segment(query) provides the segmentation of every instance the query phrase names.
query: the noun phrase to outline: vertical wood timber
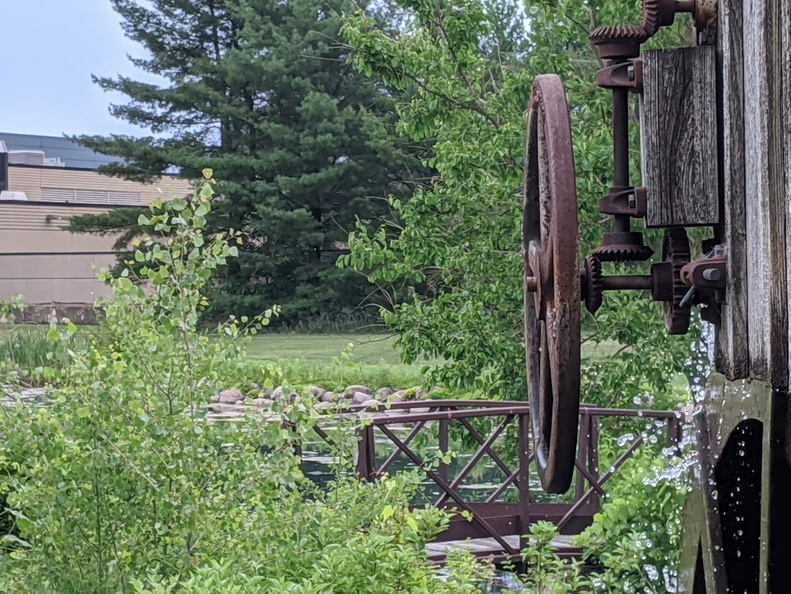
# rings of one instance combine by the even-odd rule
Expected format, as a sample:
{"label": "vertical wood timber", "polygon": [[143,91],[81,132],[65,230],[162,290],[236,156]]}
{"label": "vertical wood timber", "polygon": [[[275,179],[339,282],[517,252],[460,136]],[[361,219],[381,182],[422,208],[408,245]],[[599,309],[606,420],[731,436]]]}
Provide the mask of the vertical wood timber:
{"label": "vertical wood timber", "polygon": [[648,196],[647,227],[687,226],[713,225],[719,222],[719,204],[717,160],[717,119],[716,54],[714,47],[705,46],[683,49],[647,51],[643,53],[643,89],[641,115],[643,180]]}
{"label": "vertical wood timber", "polygon": [[718,73],[720,152],[720,185],[723,220],[717,236],[728,246],[727,290],[721,311],[722,319],[717,341],[717,370],[729,379],[745,379],[749,374],[747,302],[747,279],[745,173],[744,81],[742,0],[719,0],[718,35]]}
{"label": "vertical wood timber", "polygon": [[[787,286],[787,307],[791,307],[791,258],[787,255],[791,247],[791,208],[791,54],[789,50],[791,46],[791,3],[787,0],[780,3],[781,7],[782,51],[782,98],[784,153],[786,220],[786,244],[785,249],[787,260],[786,282]],[[789,325],[787,329],[787,336],[791,337],[791,316],[787,313]],[[791,352],[788,352],[789,358],[788,369],[791,374]],[[791,386],[791,377],[787,385]]]}
{"label": "vertical wood timber", "polygon": [[787,3],[767,0],[743,0],[744,33],[745,137],[745,176],[747,240],[748,325],[750,378],[768,381],[774,389],[786,391],[788,387],[788,342],[786,226],[786,213],[782,103],[782,57],[787,51],[781,47],[781,4]]}

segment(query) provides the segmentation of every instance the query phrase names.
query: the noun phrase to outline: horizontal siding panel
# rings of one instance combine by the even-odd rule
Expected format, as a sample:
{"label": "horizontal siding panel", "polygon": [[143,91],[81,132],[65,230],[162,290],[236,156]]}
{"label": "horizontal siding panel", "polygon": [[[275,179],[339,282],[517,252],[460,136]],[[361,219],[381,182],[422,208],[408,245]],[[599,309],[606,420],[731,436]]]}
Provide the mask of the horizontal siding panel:
{"label": "horizontal siding panel", "polygon": [[99,269],[112,267],[115,263],[114,255],[70,254],[55,255],[0,255],[0,282],[11,280],[74,280],[84,279],[93,280],[97,276]]}
{"label": "horizontal siding panel", "polygon": [[90,234],[72,234],[65,231],[14,230],[0,231],[0,254],[26,254],[33,253],[37,254],[86,253],[98,254],[105,253],[113,253],[113,245],[117,238],[116,236],[101,236]]}
{"label": "horizontal siding panel", "polygon": [[93,304],[97,298],[109,295],[110,291],[109,286],[96,280],[88,279],[67,280],[35,279],[33,280],[3,280],[0,284],[0,299],[7,299],[15,295],[23,295],[26,304],[72,303]]}
{"label": "horizontal siding panel", "polygon": [[93,208],[65,207],[54,204],[48,207],[15,202],[0,203],[0,230],[25,230],[48,231],[60,231],[71,216],[86,214],[100,214],[109,210]]}
{"label": "horizontal siding panel", "polygon": [[[150,185],[101,175],[94,171],[54,168],[20,167],[9,166],[9,190],[25,192],[29,200],[42,200],[42,188],[110,192],[116,193],[120,195],[139,196],[139,199],[129,204],[148,204],[157,198],[166,199],[172,196],[187,196],[192,190],[192,184],[186,180],[166,176]],[[111,203],[120,205],[117,201]]]}

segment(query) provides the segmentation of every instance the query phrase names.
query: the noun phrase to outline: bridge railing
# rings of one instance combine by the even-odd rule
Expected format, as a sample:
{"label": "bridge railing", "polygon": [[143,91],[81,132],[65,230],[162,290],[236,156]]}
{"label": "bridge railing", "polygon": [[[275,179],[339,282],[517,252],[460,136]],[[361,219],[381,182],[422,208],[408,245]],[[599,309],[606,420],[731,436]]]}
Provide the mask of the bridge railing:
{"label": "bridge railing", "polygon": [[[646,434],[642,431],[623,444],[624,451],[601,473],[599,454],[602,419],[640,418],[662,428],[668,446],[678,446],[681,436],[681,425],[678,413],[667,411],[609,409],[581,405],[577,456],[575,462],[576,474],[571,495],[554,502],[537,501],[530,487],[531,467],[535,460],[530,437],[530,407],[527,403],[502,401],[421,400],[393,403],[385,410],[355,406],[334,412],[341,414],[366,414],[366,424],[359,429],[355,468],[358,476],[366,480],[376,480],[392,470],[396,462],[404,458],[420,469],[438,494],[431,505],[460,512],[452,518],[449,529],[438,536],[437,542],[471,539],[487,539],[486,555],[499,560],[518,558],[531,524],[541,520],[553,522],[562,534],[578,534],[591,523],[607,493],[605,487],[616,472],[645,442]],[[463,488],[464,482],[480,464],[499,469],[503,478],[482,501],[472,501]],[[431,465],[422,452],[435,448],[441,455],[450,452],[451,424],[455,438],[463,435],[477,447],[461,468],[453,469],[445,460]],[[517,456],[497,451],[494,445],[508,439],[517,441]],[[423,445],[420,452],[413,444],[420,434],[429,435],[436,440],[434,448]],[[491,419],[486,432],[475,426],[474,419]],[[315,431],[328,442],[332,441],[319,423]]]}

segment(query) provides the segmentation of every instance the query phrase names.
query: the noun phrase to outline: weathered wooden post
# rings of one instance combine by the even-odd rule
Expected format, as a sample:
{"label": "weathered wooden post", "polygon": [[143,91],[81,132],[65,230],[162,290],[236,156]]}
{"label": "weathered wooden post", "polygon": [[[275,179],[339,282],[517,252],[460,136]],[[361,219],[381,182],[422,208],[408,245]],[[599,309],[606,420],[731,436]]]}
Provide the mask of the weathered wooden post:
{"label": "weathered wooden post", "polygon": [[[592,313],[601,307],[604,290],[643,290],[662,303],[669,333],[687,332],[691,306],[701,305],[704,319],[714,324],[716,333],[716,370],[699,399],[693,423],[697,453],[692,490],[685,505],[683,556],[678,592],[774,594],[791,591],[791,415],[788,410],[791,275],[791,0],[643,0],[643,21],[640,27],[603,27],[590,35],[606,67],[599,72],[597,84],[613,93],[614,184],[599,208],[614,219],[613,229],[578,270],[576,196],[567,104],[558,77],[538,77],[534,86],[528,127],[524,192],[525,332],[534,439],[542,484],[547,490],[562,492],[569,488],[577,433],[580,299]],[[643,276],[603,276],[601,262],[648,260],[653,255],[630,221],[642,218],[647,226],[666,228],[662,258]],[[681,12],[692,12],[699,42],[695,48],[641,52],[641,45]],[[628,164],[628,93],[641,95],[643,188],[631,187]],[[710,227],[713,237],[702,244],[704,257],[693,262],[686,227]]]}
{"label": "weathered wooden post", "polygon": [[695,470],[695,483],[686,505],[683,561],[680,592],[719,592],[781,593],[791,589],[791,443],[788,411],[789,367],[789,301],[791,297],[788,219],[791,208],[791,2],[772,0],[719,0],[717,31],[717,100],[720,123],[718,168],[721,182],[722,221],[717,230],[718,238],[728,246],[727,284],[720,325],[717,330],[716,375],[711,378],[703,400],[696,435],[700,460]]}

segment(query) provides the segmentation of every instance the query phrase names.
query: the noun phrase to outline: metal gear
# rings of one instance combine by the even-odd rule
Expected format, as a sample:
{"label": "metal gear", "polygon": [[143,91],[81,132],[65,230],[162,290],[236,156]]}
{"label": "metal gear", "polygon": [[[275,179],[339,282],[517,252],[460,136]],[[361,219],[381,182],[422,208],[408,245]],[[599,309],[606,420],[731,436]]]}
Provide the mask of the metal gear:
{"label": "metal gear", "polygon": [[654,253],[652,249],[644,244],[642,234],[638,232],[613,232],[604,234],[602,245],[592,253],[601,262],[616,262],[645,261],[649,259]]}
{"label": "metal gear", "polygon": [[602,281],[603,275],[601,262],[595,255],[590,255],[585,260],[585,273],[584,296],[586,309],[592,314],[595,314],[601,307],[603,300],[603,288]]}
{"label": "metal gear", "polygon": [[589,40],[597,47],[600,59],[617,60],[624,60],[638,57],[640,53],[640,46],[650,38],[643,27],[599,27],[590,34]]}
{"label": "metal gear", "polygon": [[689,329],[691,314],[691,309],[687,307],[681,308],[680,304],[691,288],[681,280],[681,270],[691,260],[689,239],[685,230],[679,226],[666,229],[663,244],[663,260],[672,264],[673,273],[672,294],[672,300],[663,302],[663,308],[666,327],[670,335],[686,334]]}
{"label": "metal gear", "polygon": [[650,37],[656,34],[659,29],[664,26],[669,26],[674,23],[676,11],[676,0],[643,0],[643,16],[642,27]]}
{"label": "metal gear", "polygon": [[627,59],[639,56],[640,46],[655,34],[660,27],[669,25],[674,22],[676,7],[676,0],[643,0],[642,24],[639,26],[601,27],[594,30],[589,37],[590,41],[599,48],[600,59]]}

